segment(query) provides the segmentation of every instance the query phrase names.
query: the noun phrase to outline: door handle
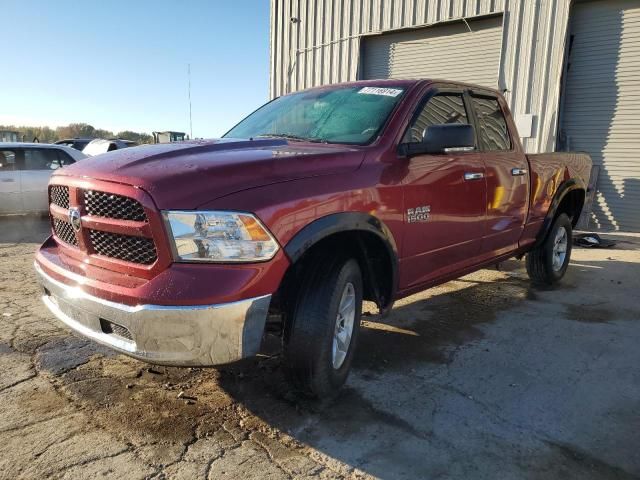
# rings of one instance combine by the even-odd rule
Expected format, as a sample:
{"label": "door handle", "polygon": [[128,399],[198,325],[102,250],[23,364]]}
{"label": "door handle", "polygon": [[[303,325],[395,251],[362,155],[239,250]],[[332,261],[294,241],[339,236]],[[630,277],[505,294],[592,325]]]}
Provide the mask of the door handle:
{"label": "door handle", "polygon": [[477,180],[484,178],[484,173],[480,172],[468,172],[464,174],[464,178],[466,181]]}
{"label": "door handle", "polygon": [[511,171],[512,175],[515,176],[521,176],[526,174],[527,172],[527,170],[522,168],[513,168]]}

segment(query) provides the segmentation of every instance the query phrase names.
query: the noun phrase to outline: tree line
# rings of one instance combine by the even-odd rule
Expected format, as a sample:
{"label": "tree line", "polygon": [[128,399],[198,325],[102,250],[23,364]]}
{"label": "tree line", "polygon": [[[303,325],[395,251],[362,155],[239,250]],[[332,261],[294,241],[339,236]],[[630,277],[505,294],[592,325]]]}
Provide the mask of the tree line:
{"label": "tree line", "polygon": [[140,144],[149,143],[153,143],[153,138],[150,134],[131,131],[126,130],[115,133],[111,131],[102,129],[98,129],[86,123],[72,123],[66,126],[59,126],[54,129],[46,126],[41,127],[6,125],[0,125],[0,130],[7,130],[19,132],[20,134],[19,138],[27,142],[38,141],[42,143],[53,143],[59,140],[71,138],[117,138],[134,141]]}

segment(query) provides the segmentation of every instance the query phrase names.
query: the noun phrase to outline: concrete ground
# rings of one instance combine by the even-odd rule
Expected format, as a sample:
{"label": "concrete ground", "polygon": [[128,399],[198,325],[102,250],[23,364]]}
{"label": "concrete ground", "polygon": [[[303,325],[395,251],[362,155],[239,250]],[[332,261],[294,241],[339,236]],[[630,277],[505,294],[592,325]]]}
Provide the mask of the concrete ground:
{"label": "concrete ground", "polygon": [[508,262],[502,271],[484,270],[399,302],[388,319],[365,315],[355,370],[342,394],[335,401],[319,403],[300,400],[290,393],[273,356],[218,369],[179,369],[154,367],[104,350],[66,331],[42,306],[32,270],[33,252],[47,231],[45,220],[12,218],[0,222],[0,478],[129,478],[213,479],[364,478],[405,479],[428,478],[473,479],[640,479],[640,241],[629,237],[612,250],[575,250],[571,267],[561,287],[550,291],[531,288],[521,262]]}

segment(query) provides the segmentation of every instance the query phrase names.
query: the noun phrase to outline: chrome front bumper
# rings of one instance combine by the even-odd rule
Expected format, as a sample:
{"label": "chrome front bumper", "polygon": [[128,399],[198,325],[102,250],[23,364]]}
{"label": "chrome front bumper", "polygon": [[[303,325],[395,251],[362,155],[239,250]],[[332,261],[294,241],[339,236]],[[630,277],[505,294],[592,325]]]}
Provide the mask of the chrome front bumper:
{"label": "chrome front bumper", "polygon": [[144,305],[130,306],[104,300],[85,293],[80,286],[68,286],[50,277],[35,263],[35,269],[44,291],[43,301],[54,315],[72,329],[88,338],[135,358],[151,363],[178,366],[209,366],[227,363],[255,355],[260,347],[271,296],[267,295],[231,303],[214,305],[180,306]]}

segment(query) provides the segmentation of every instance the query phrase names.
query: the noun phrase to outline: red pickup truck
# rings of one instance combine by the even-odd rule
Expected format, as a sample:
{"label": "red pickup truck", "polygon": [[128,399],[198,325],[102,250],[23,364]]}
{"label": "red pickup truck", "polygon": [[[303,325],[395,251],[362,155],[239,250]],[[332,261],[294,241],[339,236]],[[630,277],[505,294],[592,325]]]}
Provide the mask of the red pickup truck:
{"label": "red pickup truck", "polygon": [[525,155],[506,103],[499,92],[471,85],[425,79],[354,82],[316,88],[277,98],[255,111],[220,139],[144,146],[107,153],[54,172],[49,188],[52,235],[37,252],[35,265],[49,310],[75,331],[121,352],[151,363],[182,366],[208,366],[226,363],[257,354],[266,331],[282,335],[283,364],[297,390],[315,396],[331,395],[345,382],[358,340],[362,300],[374,301],[382,312],[388,311],[395,300],[514,256],[525,258],[531,280],[551,284],[561,279],[569,266],[573,229],[583,206],[591,164],[588,155],[568,153]]}

